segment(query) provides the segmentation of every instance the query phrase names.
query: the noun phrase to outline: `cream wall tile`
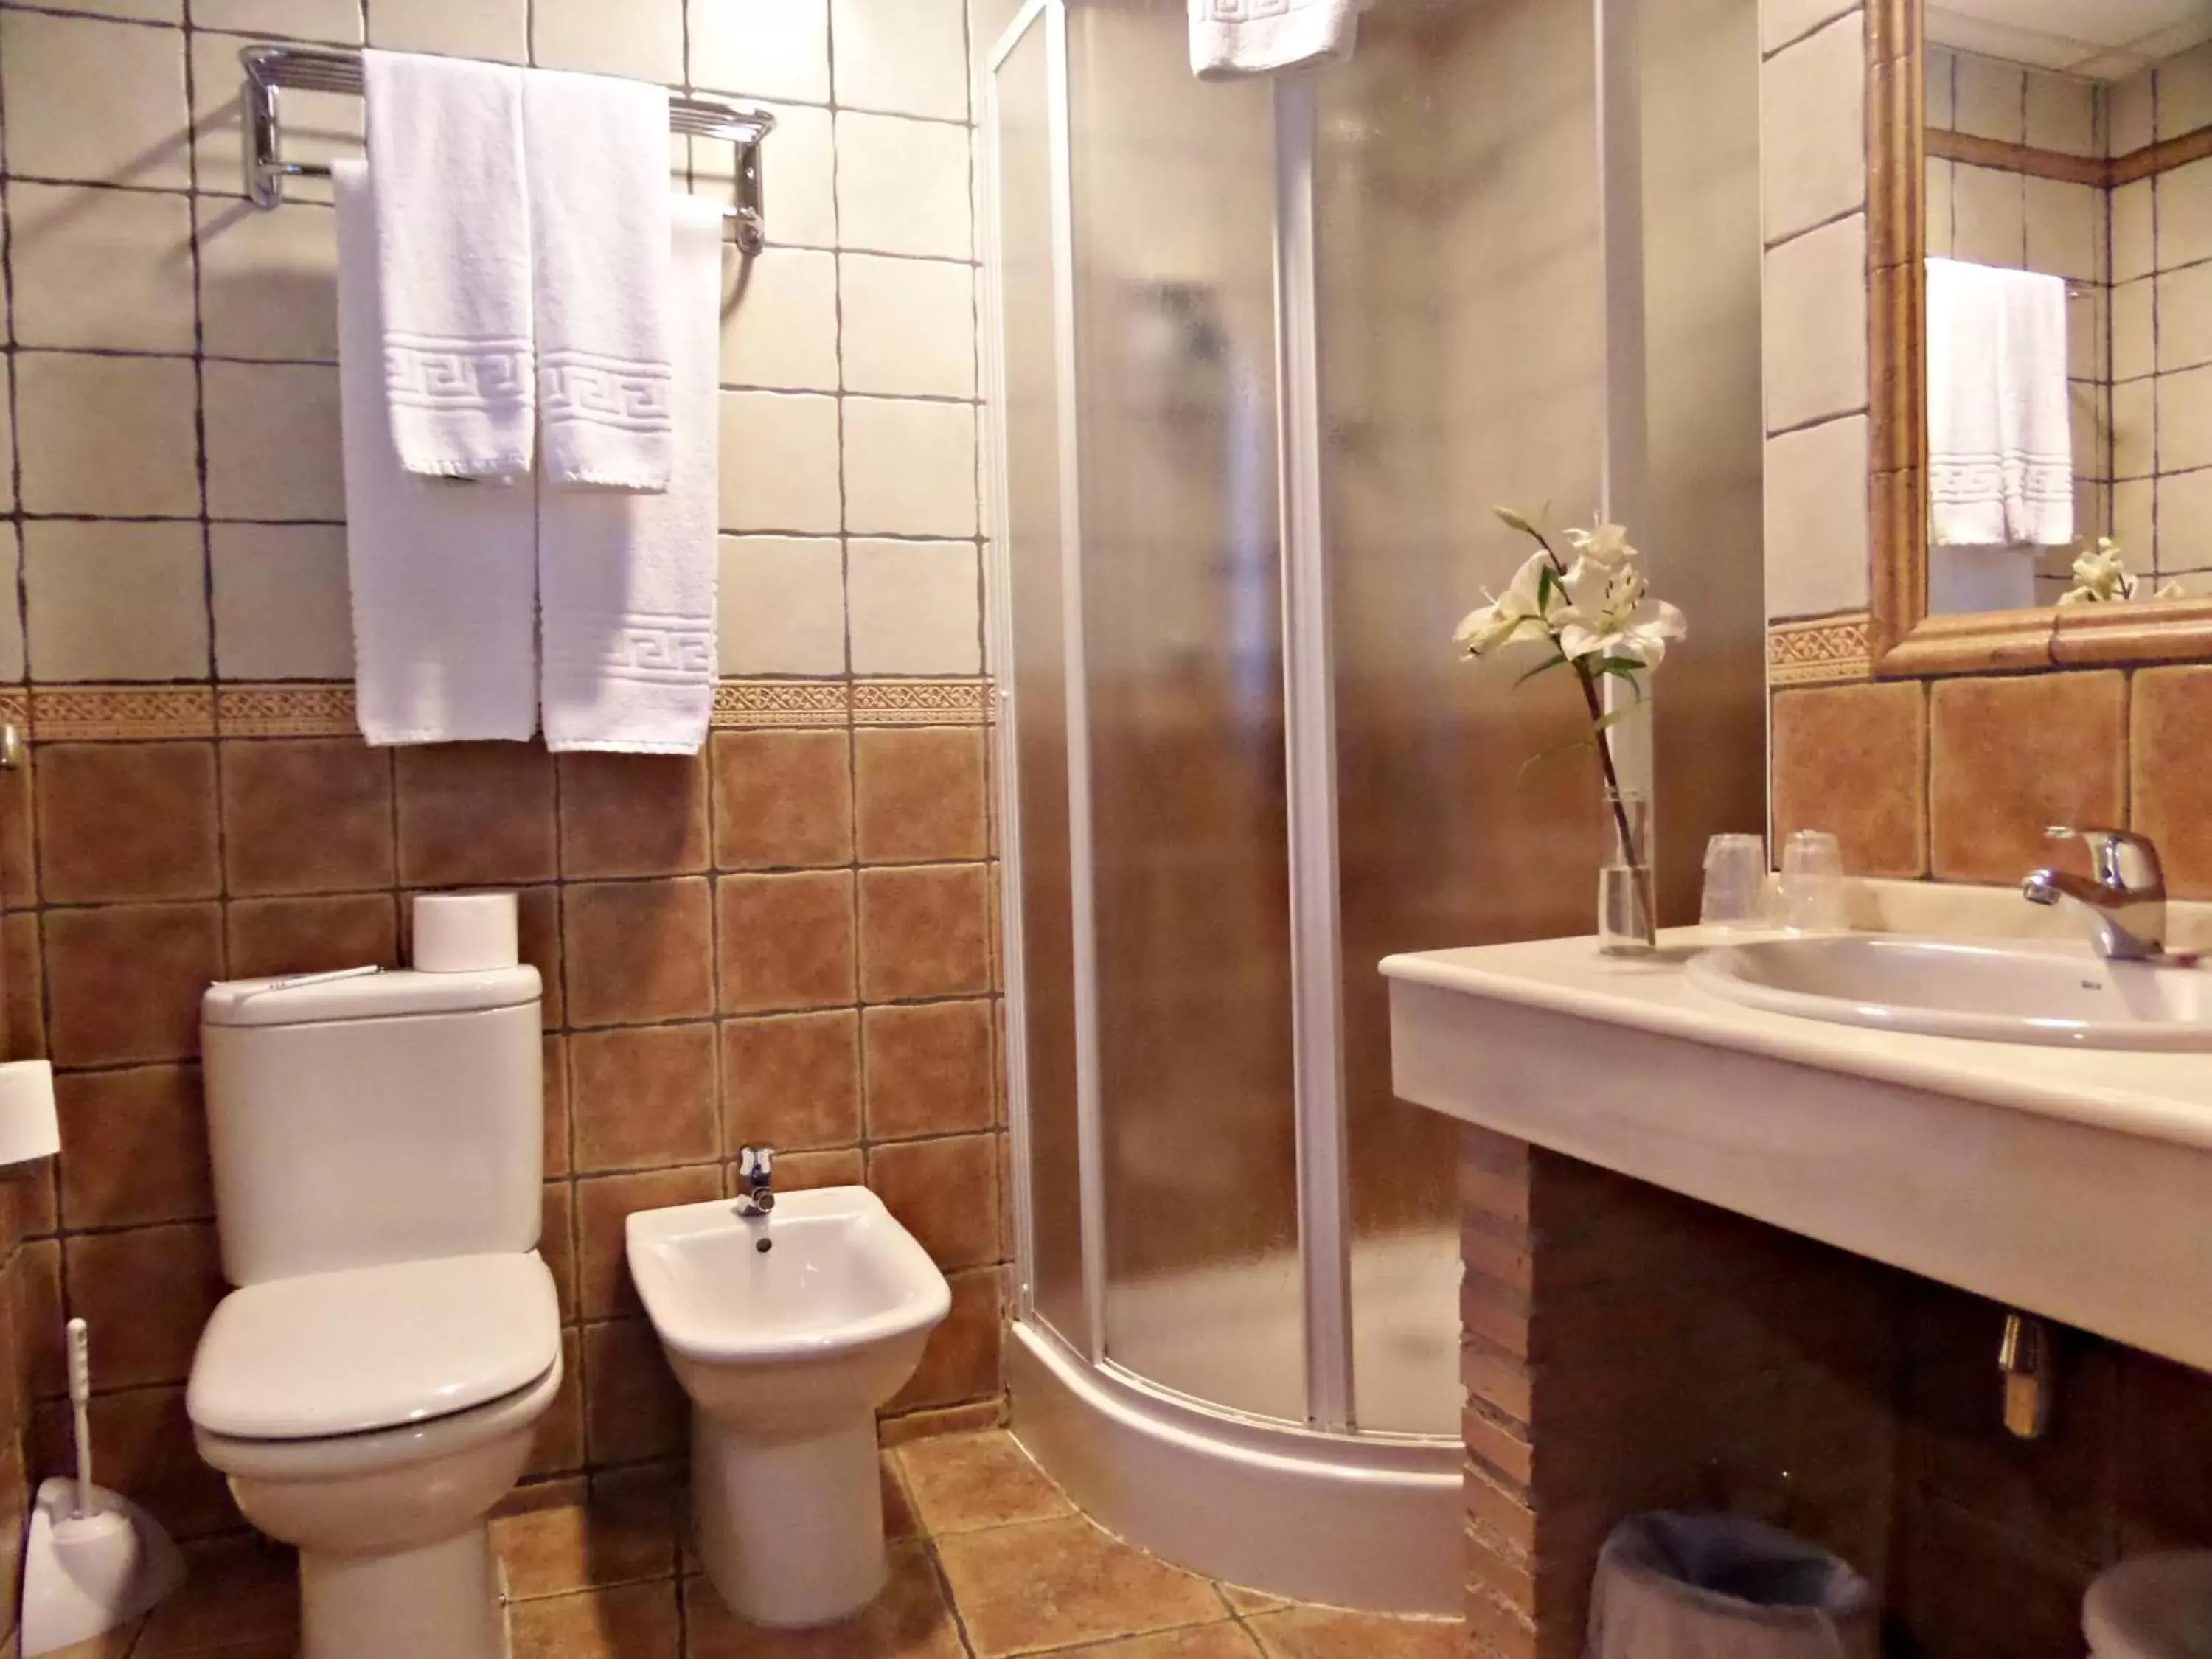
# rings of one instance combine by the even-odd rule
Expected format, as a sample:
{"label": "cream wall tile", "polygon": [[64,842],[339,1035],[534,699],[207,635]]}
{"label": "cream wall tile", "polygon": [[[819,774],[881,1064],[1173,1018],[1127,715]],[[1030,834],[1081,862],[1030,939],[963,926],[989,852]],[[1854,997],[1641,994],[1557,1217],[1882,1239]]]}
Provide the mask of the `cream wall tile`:
{"label": "cream wall tile", "polygon": [[1928,254],[1932,257],[1950,257],[1954,244],[1954,164],[1947,161],[1931,160],[1927,164],[1924,185],[1925,239]]}
{"label": "cream wall tile", "polygon": [[867,251],[968,259],[972,253],[969,131],[963,126],[841,111],[836,116],[837,198],[841,246]]}
{"label": "cream wall tile", "polygon": [[2019,268],[2026,257],[2024,179],[2019,174],[1961,164],[1954,169],[1953,189],[1955,258],[1985,264]]}
{"label": "cream wall tile", "polygon": [[2124,155],[2148,146],[2155,140],[2154,120],[2154,71],[2143,70],[2114,85],[2107,93],[2108,149],[2113,156]]}
{"label": "cream wall tile", "polygon": [[1765,537],[1767,613],[1771,618],[1815,616],[1862,608],[1869,600],[1869,534],[1867,489],[1868,434],[1866,416],[1856,416],[1771,439],[1765,444]]}
{"label": "cream wall tile", "polygon": [[2212,565],[2212,470],[2167,476],[2157,481],[2157,568],[2161,573],[2184,569],[2198,570]]}
{"label": "cream wall tile", "polygon": [[830,0],[836,101],[840,107],[869,109],[963,121],[969,116],[964,0]]}
{"label": "cream wall tile", "polygon": [[2100,382],[2084,380],[2069,381],[2069,431],[2075,474],[2077,479],[2106,479],[2112,475],[2112,419],[2111,389]]}
{"label": "cream wall tile", "polygon": [[[191,38],[193,149],[198,191],[206,193],[242,198],[243,126],[240,100],[242,76],[237,52],[252,42],[242,37],[195,30]],[[327,163],[335,157],[360,155],[362,146],[362,100],[360,97],[294,91],[283,94],[286,156],[294,161]],[[330,186],[326,179],[290,179],[283,186],[287,202],[330,202]]]}
{"label": "cream wall tile", "polygon": [[7,113],[7,166],[12,173],[55,179],[184,189],[191,182],[183,35],[180,31],[10,9],[6,17],[6,51],[0,54],[0,91]]}
{"label": "cream wall tile", "polygon": [[2112,330],[2113,374],[2116,380],[2132,380],[2154,373],[2157,366],[2154,314],[2154,300],[2162,300],[2162,285],[2146,278],[2117,287],[2113,292]]}
{"label": "cream wall tile", "polygon": [[2201,265],[2160,275],[2155,281],[2157,318],[2157,368],[2169,371],[2212,361],[2212,265]]}
{"label": "cream wall tile", "polygon": [[360,44],[362,39],[362,0],[191,0],[191,22],[196,28],[242,31],[304,40]]}
{"label": "cream wall tile", "polygon": [[11,361],[0,356],[0,511],[13,512],[16,506],[15,492],[15,467],[10,462],[15,454],[13,372]]}
{"label": "cream wall tile", "polygon": [[204,349],[213,356],[274,361],[337,360],[335,215],[312,203],[289,203],[273,211],[263,211],[241,200],[199,198],[193,203],[199,226],[200,298]]}
{"label": "cream wall tile", "polygon": [[1765,256],[1763,368],[1768,431],[1777,431],[1866,407],[1868,394],[1866,306],[1866,229],[1864,216],[1856,214],[1774,248]]}
{"label": "cream wall tile", "polygon": [[[978,68],[988,61],[989,56],[1022,9],[1023,0],[969,0],[969,31],[970,52]],[[1821,3],[1832,3],[1839,8],[1856,0],[1820,0]],[[1791,0],[1769,0],[1769,3],[1791,3]]]}
{"label": "cream wall tile", "polygon": [[344,506],[337,369],[330,366],[209,362],[204,368],[209,512],[216,519],[343,520]]}
{"label": "cream wall tile", "polygon": [[173,24],[183,22],[183,0],[40,0],[43,9],[86,15]]}
{"label": "cream wall tile", "polygon": [[2161,140],[2180,137],[2212,123],[2212,41],[2163,61],[2156,69],[2157,137]]}
{"label": "cream wall tile", "polygon": [[2026,77],[2026,142],[2030,145],[2085,158],[2103,154],[2097,129],[2097,97],[2095,83],[2075,76],[2032,71]]}
{"label": "cream wall tile", "polygon": [[1857,15],[1863,12],[1860,0],[1762,0],[1759,7],[1762,52],[1770,55],[1804,37],[1820,26],[1848,13]]}
{"label": "cream wall tile", "polygon": [[12,523],[0,528],[0,680],[20,681],[25,678],[26,663],[19,582],[21,565],[20,530]]}
{"label": "cream wall tile", "polygon": [[16,356],[23,507],[32,513],[127,516],[197,516],[200,509],[193,366],[189,360],[28,352]]}
{"label": "cream wall tile", "polygon": [[[368,10],[368,44],[386,49],[447,54],[517,63],[529,61],[528,0],[374,0]],[[625,9],[639,0],[623,0]]]}
{"label": "cream wall tile", "polygon": [[2150,479],[2117,482],[2112,487],[2112,537],[2130,556],[2130,563],[2144,568],[2155,558],[2156,546],[2154,523],[2155,483]]}
{"label": "cream wall tile", "polygon": [[2152,274],[2157,262],[2153,217],[2153,180],[2144,179],[2122,186],[2111,192],[2112,274],[2113,282],[2121,283]]}
{"label": "cream wall tile", "polygon": [[343,526],[213,524],[209,535],[214,624],[214,659],[216,675],[228,679],[351,678],[355,668]]}
{"label": "cream wall tile", "polygon": [[8,183],[15,340],[27,345],[189,353],[194,346],[191,211],[186,198],[167,194],[79,186],[50,186],[16,179]]}
{"label": "cream wall tile", "polygon": [[2112,477],[2122,480],[2150,477],[2156,471],[2156,401],[2154,379],[2118,383],[2112,388]]}
{"label": "cream wall tile", "polygon": [[1961,52],[1957,60],[1954,118],[1956,131],[1972,136],[2014,143],[2026,142],[2026,75],[2020,66]]}
{"label": "cream wall tile", "polygon": [[207,610],[200,526],[195,523],[99,523],[54,521],[24,526],[28,666],[33,678],[43,681],[204,678],[210,671]]}
{"label": "cream wall tile", "polygon": [[975,394],[977,331],[974,268],[950,262],[892,258],[850,253],[839,256],[844,385],[850,392],[972,398]]}
{"label": "cream wall tile", "polygon": [[[763,151],[764,181],[768,200],[768,239],[773,246],[830,248],[836,244],[836,168],[831,113],[827,109],[802,105],[763,105],[776,115],[777,125]],[[730,143],[702,138],[691,141],[694,173],[699,191],[727,199],[732,187],[735,149]]]}
{"label": "cream wall tile", "polygon": [[691,81],[700,88],[801,102],[824,103],[830,96],[829,0],[690,0],[689,27]]}
{"label": "cream wall tile", "polygon": [[2212,466],[2212,366],[2158,375],[2154,382],[2157,391],[2157,469],[2163,473]]}
{"label": "cream wall tile", "polygon": [[838,402],[830,397],[760,392],[726,392],[720,394],[720,526],[725,531],[835,534],[842,528]]}
{"label": "cream wall tile", "polygon": [[684,79],[684,0],[621,0],[617,5],[605,0],[533,0],[531,7],[534,61],[540,67],[573,70],[679,85]]}
{"label": "cream wall tile", "polygon": [[1931,131],[1950,131],[1955,125],[1956,53],[1947,48],[1931,45],[1925,48],[1923,88],[1925,125]]}
{"label": "cream wall tile", "polygon": [[1863,205],[1865,198],[1864,47],[1862,19],[1855,13],[1827,26],[1771,59],[1760,77],[1764,236],[1769,245]]}
{"label": "cream wall tile", "polygon": [[846,667],[843,544],[836,538],[811,539],[726,536],[720,538],[718,594],[720,670],[725,675],[842,673]]}
{"label": "cream wall tile", "polygon": [[2110,289],[2096,284],[2075,284],[2070,288],[2067,305],[2069,376],[2075,378],[2102,381],[2111,379],[2108,365]]}
{"label": "cream wall tile", "polygon": [[975,480],[976,410],[970,404],[848,397],[844,403],[846,528],[854,534],[973,538],[978,532]]}
{"label": "cream wall tile", "polygon": [[830,252],[771,246],[750,261],[729,260],[725,265],[720,379],[725,385],[802,390],[835,391],[838,380],[839,298],[836,256]]}
{"label": "cream wall tile", "polygon": [[857,674],[976,674],[981,670],[980,580],[976,550],[970,544],[854,540],[848,547],[849,625],[853,672]]}
{"label": "cream wall tile", "polygon": [[2102,189],[2031,176],[2023,179],[2027,269],[2085,283],[2101,283],[2105,278],[2106,197]]}
{"label": "cream wall tile", "polygon": [[2154,181],[2156,191],[2156,258],[2160,270],[2212,259],[2212,159],[2197,161],[2160,175]]}

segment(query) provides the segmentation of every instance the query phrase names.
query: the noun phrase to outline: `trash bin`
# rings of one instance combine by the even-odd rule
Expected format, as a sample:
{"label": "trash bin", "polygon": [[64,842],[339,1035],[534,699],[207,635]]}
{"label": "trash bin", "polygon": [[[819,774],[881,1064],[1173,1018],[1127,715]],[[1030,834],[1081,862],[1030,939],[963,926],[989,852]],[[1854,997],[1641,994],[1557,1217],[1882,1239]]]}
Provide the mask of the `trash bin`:
{"label": "trash bin", "polygon": [[1594,1580],[1586,1652],[1589,1659],[1878,1659],[1879,1606],[1874,1587],[1845,1561],[1804,1540],[1747,1516],[1657,1511],[1630,1517],[1614,1528],[1602,1547]]}

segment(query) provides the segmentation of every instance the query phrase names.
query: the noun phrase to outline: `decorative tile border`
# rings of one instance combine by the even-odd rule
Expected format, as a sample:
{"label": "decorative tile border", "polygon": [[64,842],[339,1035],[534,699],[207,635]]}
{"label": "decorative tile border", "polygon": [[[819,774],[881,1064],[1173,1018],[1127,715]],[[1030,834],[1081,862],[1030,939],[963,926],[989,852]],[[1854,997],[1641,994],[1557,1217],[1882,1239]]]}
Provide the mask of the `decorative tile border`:
{"label": "decorative tile border", "polygon": [[1869,638],[1870,619],[1866,613],[1853,613],[1802,621],[1770,623],[1767,632],[1768,682],[1772,686],[1841,683],[1866,680],[1873,674]]}
{"label": "decorative tile border", "polygon": [[[228,738],[342,738],[357,734],[354,687],[345,681],[211,684],[44,684],[0,690],[0,717],[27,726],[34,739],[42,742]],[[710,725],[718,729],[868,725],[981,725],[992,706],[988,679],[732,679],[717,684]]]}

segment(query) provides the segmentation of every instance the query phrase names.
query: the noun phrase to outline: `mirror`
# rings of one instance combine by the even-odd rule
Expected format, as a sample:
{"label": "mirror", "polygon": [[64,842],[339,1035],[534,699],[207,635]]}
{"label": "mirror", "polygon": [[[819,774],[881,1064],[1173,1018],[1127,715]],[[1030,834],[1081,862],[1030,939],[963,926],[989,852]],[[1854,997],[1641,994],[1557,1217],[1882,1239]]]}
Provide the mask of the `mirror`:
{"label": "mirror", "polygon": [[1924,615],[1951,617],[2056,605],[2168,604],[2212,596],[2212,0],[1926,0],[1921,63],[1926,492]]}

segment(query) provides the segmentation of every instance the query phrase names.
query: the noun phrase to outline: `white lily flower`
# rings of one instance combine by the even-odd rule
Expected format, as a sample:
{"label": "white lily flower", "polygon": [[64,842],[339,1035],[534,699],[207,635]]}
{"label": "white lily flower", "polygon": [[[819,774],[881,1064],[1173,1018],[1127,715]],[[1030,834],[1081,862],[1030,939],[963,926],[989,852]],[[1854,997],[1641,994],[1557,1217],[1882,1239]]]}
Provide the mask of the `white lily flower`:
{"label": "white lily flower", "polygon": [[1454,643],[1464,656],[1475,659],[1510,644],[1549,642],[1555,635],[1554,619],[1565,607],[1555,587],[1547,599],[1542,574],[1548,564],[1547,556],[1539,552],[1524,562],[1503,593],[1464,617],[1455,632]]}
{"label": "white lily flower", "polygon": [[2112,538],[2100,537],[2094,546],[2078,556],[2071,567],[2076,585],[2060,596],[2059,604],[2113,603],[2133,599],[2136,591],[2136,580],[2129,568],[2122,549]]}
{"label": "white lily flower", "polygon": [[1571,529],[1565,533],[1567,542],[1579,556],[1608,569],[1621,568],[1638,556],[1638,550],[1629,544],[1624,526],[1602,522],[1590,531]]}

